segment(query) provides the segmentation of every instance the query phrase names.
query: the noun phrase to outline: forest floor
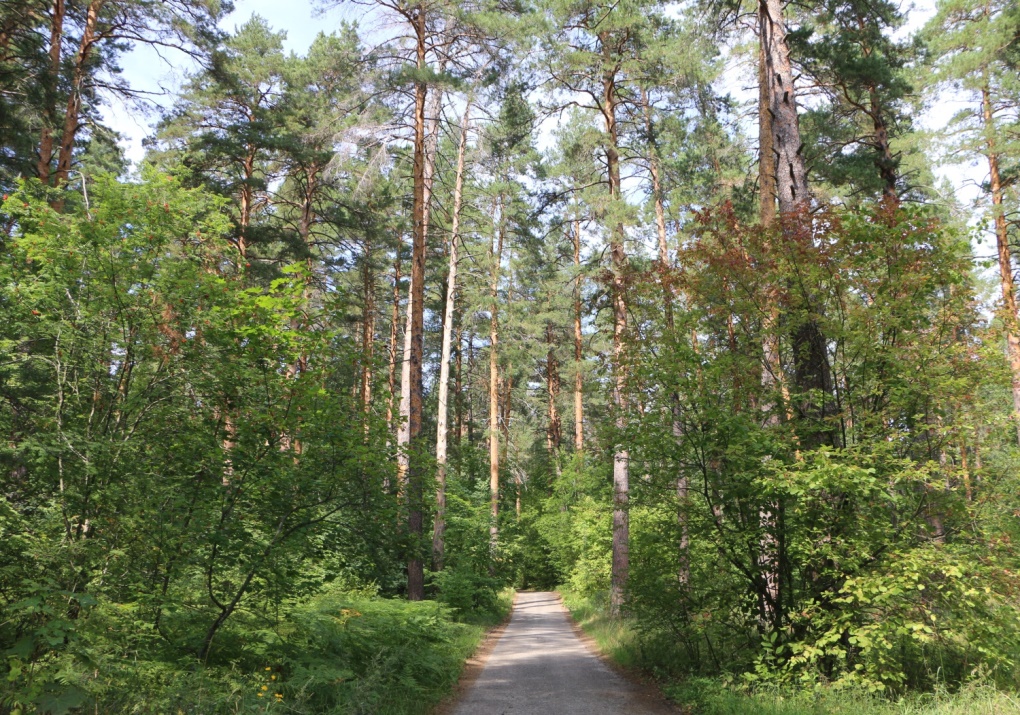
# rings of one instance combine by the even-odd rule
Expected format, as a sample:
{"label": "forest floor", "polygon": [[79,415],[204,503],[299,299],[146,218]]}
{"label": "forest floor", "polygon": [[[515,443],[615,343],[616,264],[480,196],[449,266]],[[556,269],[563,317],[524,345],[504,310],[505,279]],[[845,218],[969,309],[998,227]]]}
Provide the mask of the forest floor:
{"label": "forest floor", "polygon": [[598,715],[662,715],[674,711],[650,691],[614,672],[576,632],[558,594],[550,592],[520,592],[517,597],[511,620],[486,658],[481,671],[452,711],[454,715],[488,715],[492,713],[511,713],[521,715],[544,713]]}

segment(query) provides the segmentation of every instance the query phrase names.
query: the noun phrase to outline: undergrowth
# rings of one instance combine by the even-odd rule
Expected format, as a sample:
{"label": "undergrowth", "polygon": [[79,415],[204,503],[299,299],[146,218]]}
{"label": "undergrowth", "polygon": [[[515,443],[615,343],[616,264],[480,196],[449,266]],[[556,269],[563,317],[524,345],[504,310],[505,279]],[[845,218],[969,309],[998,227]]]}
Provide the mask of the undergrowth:
{"label": "undergrowth", "polygon": [[650,652],[642,641],[632,620],[610,618],[604,595],[588,596],[561,587],[560,593],[573,618],[607,656],[622,667],[639,669],[656,677],[664,694],[680,706],[686,715],[1020,715],[1020,696],[1002,691],[978,680],[954,692],[939,687],[932,693],[913,693],[894,700],[861,691],[823,687],[805,690],[770,686],[749,687],[736,684],[731,676],[713,678],[691,677],[663,672],[657,652]]}
{"label": "undergrowth", "polygon": [[416,715],[429,712],[454,686],[462,668],[488,628],[503,619],[510,609],[512,592],[501,591],[485,611],[461,611],[435,601],[412,602],[376,597],[368,593],[328,590],[304,602],[292,604],[271,628],[240,618],[220,635],[207,665],[154,647],[144,648],[144,639],[136,639],[133,648],[111,648],[103,634],[115,634],[127,626],[128,613],[97,609],[77,645],[21,677],[35,679],[21,684],[21,693],[32,693],[32,699],[17,703],[0,697],[0,713],[129,713],[140,715],[252,715],[270,713],[306,715]]}

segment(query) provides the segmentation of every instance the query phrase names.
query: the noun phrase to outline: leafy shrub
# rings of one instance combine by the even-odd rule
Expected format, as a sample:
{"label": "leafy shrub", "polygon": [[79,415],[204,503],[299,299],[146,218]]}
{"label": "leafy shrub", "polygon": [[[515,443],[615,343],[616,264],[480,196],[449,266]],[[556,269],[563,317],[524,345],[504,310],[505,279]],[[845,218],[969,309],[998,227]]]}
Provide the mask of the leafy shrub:
{"label": "leafy shrub", "polygon": [[452,567],[434,574],[433,583],[437,589],[437,599],[461,616],[467,616],[473,614],[496,614],[500,609],[499,594],[504,585],[500,580],[464,567]]}

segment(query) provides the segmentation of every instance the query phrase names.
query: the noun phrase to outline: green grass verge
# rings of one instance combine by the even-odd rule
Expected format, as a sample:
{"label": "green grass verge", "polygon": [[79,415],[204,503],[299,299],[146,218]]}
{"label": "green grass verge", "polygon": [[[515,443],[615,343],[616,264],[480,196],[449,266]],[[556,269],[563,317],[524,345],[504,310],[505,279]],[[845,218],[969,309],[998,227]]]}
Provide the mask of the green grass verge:
{"label": "green grass verge", "polygon": [[[863,693],[823,688],[810,691],[797,691],[761,689],[753,692],[728,686],[722,680],[707,678],[686,678],[660,682],[663,693],[682,708],[683,713],[695,715],[1020,715],[1020,696],[1002,692],[985,685],[977,684],[954,693],[942,692],[913,696],[894,702]],[[621,666],[652,672],[654,664],[643,661],[639,639],[631,621],[610,618],[603,599],[592,598],[561,588],[559,592],[573,618],[596,643],[601,651]]]}

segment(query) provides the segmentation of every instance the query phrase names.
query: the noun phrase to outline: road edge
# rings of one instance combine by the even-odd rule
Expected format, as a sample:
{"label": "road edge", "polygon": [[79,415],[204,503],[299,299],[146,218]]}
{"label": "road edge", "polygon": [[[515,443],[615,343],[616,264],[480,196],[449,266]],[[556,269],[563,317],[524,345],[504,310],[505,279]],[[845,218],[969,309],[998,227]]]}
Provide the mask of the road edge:
{"label": "road edge", "polygon": [[562,596],[558,591],[554,591],[567,618],[575,634],[588,650],[612,671],[635,687],[643,699],[655,708],[669,714],[686,713],[682,706],[666,697],[658,685],[654,680],[638,669],[625,667],[614,660],[606,653],[601,650],[594,638],[587,634],[564,603]]}
{"label": "road edge", "polygon": [[463,696],[479,678],[491,654],[510,622],[519,597],[520,592],[514,591],[511,607],[502,622],[488,630],[478,646],[472,654],[464,663],[458,680],[449,693],[430,711],[430,715],[451,715],[456,705]]}

